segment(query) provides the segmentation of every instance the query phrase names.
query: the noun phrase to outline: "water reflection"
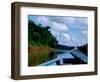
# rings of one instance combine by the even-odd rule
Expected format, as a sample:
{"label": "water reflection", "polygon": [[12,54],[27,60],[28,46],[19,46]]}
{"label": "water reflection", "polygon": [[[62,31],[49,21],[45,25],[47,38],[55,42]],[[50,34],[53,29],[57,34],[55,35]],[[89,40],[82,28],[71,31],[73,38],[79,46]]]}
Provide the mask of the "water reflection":
{"label": "water reflection", "polygon": [[54,51],[33,51],[29,53],[28,56],[28,66],[35,66],[43,63],[53,59],[57,57],[58,56],[56,56]]}

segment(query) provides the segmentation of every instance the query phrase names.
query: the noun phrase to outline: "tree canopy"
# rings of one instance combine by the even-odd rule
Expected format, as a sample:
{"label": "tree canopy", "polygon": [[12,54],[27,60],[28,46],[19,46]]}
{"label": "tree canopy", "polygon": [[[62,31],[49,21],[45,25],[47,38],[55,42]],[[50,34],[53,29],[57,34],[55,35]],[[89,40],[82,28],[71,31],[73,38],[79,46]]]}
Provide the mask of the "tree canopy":
{"label": "tree canopy", "polygon": [[40,24],[38,24],[38,25],[33,22],[34,21],[29,20],[28,23],[28,43],[29,47],[38,46],[43,46],[48,47],[55,48],[55,45],[59,44],[58,43],[57,39],[54,37],[50,31],[50,27],[48,26],[43,26]]}

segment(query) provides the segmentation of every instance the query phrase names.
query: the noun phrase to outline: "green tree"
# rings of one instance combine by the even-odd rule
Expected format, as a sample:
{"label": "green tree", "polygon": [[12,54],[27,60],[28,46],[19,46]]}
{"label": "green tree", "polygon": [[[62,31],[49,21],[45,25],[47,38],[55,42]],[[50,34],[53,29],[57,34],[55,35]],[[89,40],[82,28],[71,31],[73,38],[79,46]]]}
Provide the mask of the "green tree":
{"label": "green tree", "polygon": [[55,48],[55,45],[59,43],[58,42],[57,39],[53,36],[49,29],[51,28],[48,26],[43,26],[40,24],[36,25],[33,21],[29,20],[28,23],[28,41],[29,47],[36,46],[45,46]]}

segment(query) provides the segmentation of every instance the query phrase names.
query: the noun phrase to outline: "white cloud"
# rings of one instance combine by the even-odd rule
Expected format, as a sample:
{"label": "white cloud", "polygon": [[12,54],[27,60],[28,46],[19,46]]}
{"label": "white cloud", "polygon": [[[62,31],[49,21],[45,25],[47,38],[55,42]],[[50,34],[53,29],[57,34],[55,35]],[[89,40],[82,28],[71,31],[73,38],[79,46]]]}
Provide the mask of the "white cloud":
{"label": "white cloud", "polygon": [[85,40],[82,38],[80,38],[80,39],[74,36],[72,36],[70,41],[72,44],[70,45],[75,46],[80,46],[86,44],[87,44],[86,38]]}
{"label": "white cloud", "polygon": [[42,24],[44,26],[48,26],[50,23],[50,21],[47,17],[43,16],[38,16],[35,20],[34,22],[37,24]]}
{"label": "white cloud", "polygon": [[63,23],[52,22],[51,27],[51,29],[56,30],[60,32],[67,32],[68,28],[67,25],[61,24]]}
{"label": "white cloud", "polygon": [[59,44],[68,45],[71,39],[71,37],[67,32],[65,33],[60,32],[55,30],[51,30],[51,32],[56,38],[59,42]]}
{"label": "white cloud", "polygon": [[70,35],[66,33],[61,34],[66,38],[63,39],[66,39],[68,41],[72,40],[71,39]]}
{"label": "white cloud", "polygon": [[56,31],[57,30],[50,29],[50,30],[53,35],[53,36],[58,37],[60,36],[60,32]]}
{"label": "white cloud", "polygon": [[85,35],[87,35],[87,31],[85,30],[84,29],[81,33]]}
{"label": "white cloud", "polygon": [[87,27],[88,19],[84,17],[48,17],[50,20],[55,22],[65,24],[65,25],[77,28],[86,28]]}
{"label": "white cloud", "polygon": [[51,17],[53,18],[49,17],[51,21],[58,22],[59,23],[66,24],[66,25],[70,23],[71,24],[75,21],[75,17]]}

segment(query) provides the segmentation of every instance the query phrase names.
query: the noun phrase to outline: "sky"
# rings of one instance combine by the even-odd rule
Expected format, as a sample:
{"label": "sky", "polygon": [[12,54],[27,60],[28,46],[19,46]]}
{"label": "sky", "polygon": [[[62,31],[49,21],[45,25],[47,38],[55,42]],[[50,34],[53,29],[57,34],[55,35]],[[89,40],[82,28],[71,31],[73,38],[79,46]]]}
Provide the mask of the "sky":
{"label": "sky", "polygon": [[50,31],[53,35],[54,36],[55,36],[58,41],[59,44],[70,46],[81,46],[88,43],[88,18],[86,17],[77,17],[61,16],[43,16],[29,15],[28,18],[28,20],[30,20],[34,21],[37,25],[40,24],[43,26],[48,26],[50,27]]}

